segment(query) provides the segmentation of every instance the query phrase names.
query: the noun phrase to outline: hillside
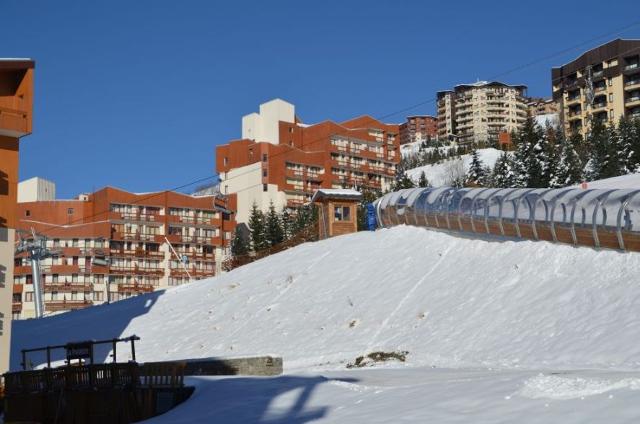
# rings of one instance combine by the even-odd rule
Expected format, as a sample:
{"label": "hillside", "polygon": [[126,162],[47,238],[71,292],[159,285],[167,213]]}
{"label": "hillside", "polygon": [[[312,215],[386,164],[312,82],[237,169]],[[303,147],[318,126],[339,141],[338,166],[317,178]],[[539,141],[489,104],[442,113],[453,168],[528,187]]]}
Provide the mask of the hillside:
{"label": "hillside", "polygon": [[[159,422],[197,422],[206,418],[209,405],[237,405],[232,414],[239,422],[262,418],[280,408],[288,414],[297,403],[296,390],[309,384],[321,386],[304,411],[318,403],[330,406],[320,415],[328,421],[347,422],[354,409],[342,409],[351,395],[369,399],[356,416],[368,416],[371,422],[389,420],[403,404],[403,396],[430,396],[433,402],[444,402],[440,418],[454,417],[458,408],[451,398],[442,398],[443,387],[458,394],[460,402],[485,403],[511,396],[521,400],[507,412],[530,422],[546,422],[528,414],[535,405],[595,395],[617,391],[640,389],[640,346],[636,341],[640,336],[640,288],[633,277],[640,264],[640,255],[571,247],[543,242],[474,240],[405,226],[374,232],[364,232],[300,246],[245,266],[219,277],[109,305],[38,320],[16,321],[12,352],[14,369],[19,367],[19,348],[77,340],[136,334],[142,339],[137,347],[139,361],[273,353],[284,357],[287,376],[276,379],[194,379],[199,388],[190,402],[161,418]],[[406,364],[394,363],[380,369],[344,370],[358,355],[375,351],[408,351]],[[430,409],[414,405],[416,417],[423,419],[436,417]],[[636,404],[615,399],[621,418]],[[387,415],[376,414],[372,404],[386,405]],[[486,422],[499,422],[501,415],[486,415]],[[275,397],[264,406],[263,392]],[[463,376],[469,383],[462,387],[456,384]],[[561,410],[575,408],[561,401]],[[587,375],[581,369],[601,370]],[[563,370],[561,376],[544,370]],[[257,402],[256,410],[244,406]]]}
{"label": "hillside", "polygon": [[[414,182],[418,182],[421,174],[424,170],[427,180],[434,186],[446,185],[450,184],[449,178],[452,172],[463,178],[468,170],[471,162],[471,154],[467,154],[459,157],[443,161],[440,163],[427,165],[406,170],[408,175]],[[478,149],[478,154],[483,166],[488,167],[492,169],[502,152],[502,151],[492,148]]]}

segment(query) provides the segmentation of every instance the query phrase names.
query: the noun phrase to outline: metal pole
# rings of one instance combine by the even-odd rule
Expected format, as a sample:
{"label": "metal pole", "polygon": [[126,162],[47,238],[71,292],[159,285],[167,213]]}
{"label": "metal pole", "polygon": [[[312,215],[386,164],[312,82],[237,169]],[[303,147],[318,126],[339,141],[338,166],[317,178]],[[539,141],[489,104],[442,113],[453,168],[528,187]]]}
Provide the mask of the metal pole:
{"label": "metal pole", "polygon": [[182,258],[177,255],[177,253],[170,242],[166,236],[164,237],[170,248],[173,253],[176,257],[178,261],[179,262],[183,265],[182,266],[188,277],[190,282],[192,281],[192,278],[190,274],[187,269],[186,265],[185,264],[182,260]]}
{"label": "metal pole", "polygon": [[44,311],[44,306],[42,296],[42,290],[40,269],[38,257],[34,254],[32,254],[31,260],[33,281],[34,297],[35,310],[36,318],[42,318]]}

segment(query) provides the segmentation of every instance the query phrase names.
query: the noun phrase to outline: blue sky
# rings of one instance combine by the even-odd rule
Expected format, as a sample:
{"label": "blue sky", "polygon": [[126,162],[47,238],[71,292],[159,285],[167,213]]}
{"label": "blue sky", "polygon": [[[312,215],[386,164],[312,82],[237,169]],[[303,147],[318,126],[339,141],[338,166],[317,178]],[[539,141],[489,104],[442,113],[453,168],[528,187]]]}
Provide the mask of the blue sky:
{"label": "blue sky", "polygon": [[[584,50],[613,38],[640,38],[640,24],[619,34],[594,39],[639,21],[637,0],[604,3],[600,1],[537,1],[533,3],[509,1],[289,1],[168,1],[0,0],[0,57],[33,57],[36,61],[36,100],[33,134],[21,141],[21,179],[38,175],[57,182],[58,197],[64,198],[110,185],[136,191],[168,189],[214,174],[214,146],[240,136],[241,115],[256,111],[259,103],[278,96],[295,104],[302,121],[311,123],[327,119],[341,120],[360,115],[386,116],[416,104],[433,99],[436,91],[479,79],[487,79],[585,42],[584,46],[500,77],[506,82],[529,85],[529,95],[550,96],[550,67],[567,62]],[[388,122],[401,122],[406,114],[435,113],[435,105],[431,102],[411,110],[387,117]]]}

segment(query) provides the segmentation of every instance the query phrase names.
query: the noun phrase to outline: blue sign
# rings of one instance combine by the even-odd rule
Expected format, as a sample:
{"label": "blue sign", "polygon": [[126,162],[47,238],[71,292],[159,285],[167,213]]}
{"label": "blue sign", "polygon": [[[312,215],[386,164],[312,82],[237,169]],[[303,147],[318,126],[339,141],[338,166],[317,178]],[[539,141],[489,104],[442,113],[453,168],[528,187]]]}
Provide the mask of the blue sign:
{"label": "blue sign", "polygon": [[375,231],[377,227],[377,219],[376,210],[375,206],[371,203],[367,203],[367,225],[369,230],[371,231]]}

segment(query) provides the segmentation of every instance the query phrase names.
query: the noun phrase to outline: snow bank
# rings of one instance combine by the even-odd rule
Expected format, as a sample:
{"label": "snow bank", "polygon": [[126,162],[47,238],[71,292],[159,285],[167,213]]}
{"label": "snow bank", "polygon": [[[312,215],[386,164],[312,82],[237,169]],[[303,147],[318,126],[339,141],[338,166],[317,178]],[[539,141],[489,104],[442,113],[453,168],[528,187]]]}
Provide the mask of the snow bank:
{"label": "snow bank", "polygon": [[509,368],[640,368],[640,319],[640,287],[635,275],[640,265],[640,254],[577,248],[543,242],[473,240],[418,228],[403,226],[375,232],[364,232],[303,245],[240,268],[222,276],[112,304],[37,320],[16,321],[12,346],[12,369],[19,368],[19,348],[77,340],[138,334],[142,339],[136,347],[140,361],[261,354],[282,354],[286,369],[340,368],[360,354],[377,350],[409,352],[405,366],[437,365],[451,367],[474,366]]}
{"label": "snow bank", "polygon": [[609,178],[590,182],[587,183],[587,188],[610,189],[640,189],[640,173],[635,173],[637,174],[632,174]]}
{"label": "snow bank", "polygon": [[[438,164],[428,165],[407,170],[407,174],[414,182],[418,182],[421,174],[424,170],[427,180],[434,186],[440,186],[448,184],[448,178],[449,168],[457,161],[462,160],[463,164],[464,174],[468,171],[471,161],[471,154],[467,154],[457,158],[448,160]],[[500,150],[492,148],[478,149],[478,155],[484,166],[492,168],[497,160],[503,152]]]}

